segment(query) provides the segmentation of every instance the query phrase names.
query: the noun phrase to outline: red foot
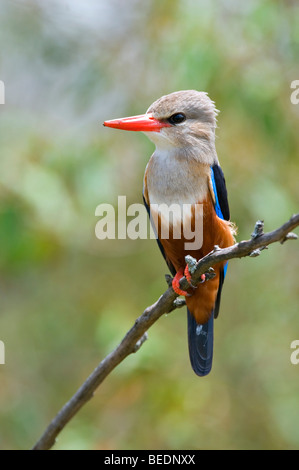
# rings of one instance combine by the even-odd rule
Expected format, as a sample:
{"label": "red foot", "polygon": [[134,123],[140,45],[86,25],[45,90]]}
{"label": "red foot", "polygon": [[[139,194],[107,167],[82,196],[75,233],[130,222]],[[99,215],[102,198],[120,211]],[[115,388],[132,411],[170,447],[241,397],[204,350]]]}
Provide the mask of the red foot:
{"label": "red foot", "polygon": [[184,275],[186,278],[189,284],[192,285],[192,283],[191,274],[190,274],[188,265],[187,263],[184,271]]}
{"label": "red foot", "polygon": [[[196,289],[197,286],[193,285],[191,275],[189,271],[189,268],[187,263],[184,271],[184,275],[186,278],[188,282],[192,288]],[[201,283],[205,282],[206,278],[205,274],[202,274],[201,277]]]}
{"label": "red foot", "polygon": [[[184,296],[188,296],[192,295],[185,291],[180,288],[180,281],[183,276],[185,276],[187,281],[193,289],[196,289],[196,286],[193,286],[191,276],[188,265],[186,265],[185,269],[182,268],[177,272],[172,281],[172,286],[174,291],[179,295]],[[201,274],[201,283],[205,282],[206,277],[205,274]]]}
{"label": "red foot", "polygon": [[172,286],[174,291],[179,295],[185,296],[189,296],[188,292],[181,289],[180,286],[180,280],[184,275],[184,270],[182,267],[176,274],[172,281]]}

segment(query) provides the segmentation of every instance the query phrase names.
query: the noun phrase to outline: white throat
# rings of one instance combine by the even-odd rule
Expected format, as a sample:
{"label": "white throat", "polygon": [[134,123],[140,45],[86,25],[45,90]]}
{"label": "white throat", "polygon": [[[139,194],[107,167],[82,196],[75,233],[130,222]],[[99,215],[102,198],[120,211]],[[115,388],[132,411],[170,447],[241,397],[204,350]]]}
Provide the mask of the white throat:
{"label": "white throat", "polygon": [[148,196],[151,204],[165,204],[169,205],[174,204],[194,204],[203,201],[207,195],[208,187],[208,180],[210,173],[210,169],[209,165],[203,164],[192,159],[186,158],[181,154],[177,152],[177,148],[168,146],[170,147],[157,148],[149,161],[146,172]]}

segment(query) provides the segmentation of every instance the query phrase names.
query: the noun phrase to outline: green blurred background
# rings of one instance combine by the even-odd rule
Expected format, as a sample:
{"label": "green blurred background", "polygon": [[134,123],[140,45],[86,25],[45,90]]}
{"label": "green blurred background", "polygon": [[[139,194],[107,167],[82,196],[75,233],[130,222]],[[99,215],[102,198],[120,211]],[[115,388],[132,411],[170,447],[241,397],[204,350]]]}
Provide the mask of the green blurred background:
{"label": "green blurred background", "polygon": [[[226,176],[232,216],[239,228],[238,240],[249,238],[256,220],[264,218],[266,231],[276,228],[299,210],[298,158],[299,150],[299,105],[290,104],[291,82],[299,78],[299,2],[289,1],[127,0],[0,0],[0,78],[6,85],[6,104],[0,106],[0,296],[0,337],[6,347],[6,364],[0,366],[0,449],[26,449],[32,446],[51,419],[105,355],[113,349],[146,306],[154,302],[165,289],[165,265],[154,240],[130,240],[98,241],[95,236],[95,207],[102,202],[116,204],[118,195],[126,195],[128,203],[141,202],[143,171],[154,146],[144,136],[102,128],[102,120],[143,113],[156,98],[173,91],[192,88],[207,91],[220,110],[217,133],[217,152]],[[290,363],[290,342],[299,338],[298,242],[272,246],[257,259],[231,260],[223,294],[222,308],[216,324],[213,373],[201,380],[191,370],[187,351],[185,310],[179,310],[163,318],[149,331],[149,339],[136,355],[129,357],[106,380],[93,398],[60,434],[56,449],[299,449],[299,367]]]}

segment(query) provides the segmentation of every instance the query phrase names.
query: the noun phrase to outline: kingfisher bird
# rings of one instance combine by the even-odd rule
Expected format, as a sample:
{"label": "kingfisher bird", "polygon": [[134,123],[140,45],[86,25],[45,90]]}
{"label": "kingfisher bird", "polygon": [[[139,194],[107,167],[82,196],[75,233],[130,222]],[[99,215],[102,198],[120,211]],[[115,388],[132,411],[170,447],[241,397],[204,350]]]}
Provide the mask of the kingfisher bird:
{"label": "kingfisher bird", "polygon": [[[204,274],[198,286],[193,286],[190,272],[185,260],[186,255],[190,255],[197,260],[211,252],[216,245],[222,248],[234,245],[235,226],[230,221],[230,215],[225,178],[218,159],[215,146],[215,133],[218,111],[207,93],[194,90],[183,90],[163,96],[154,102],[143,115],[105,121],[103,126],[132,131],[142,131],[155,144],[156,148],[148,163],[145,171],[143,189],[143,199],[157,237],[159,247],[173,276],[172,287],[177,294],[185,296],[187,308],[188,339],[190,362],[195,373],[200,376],[205,376],[211,371],[213,356],[214,320],[218,315],[222,288],[227,268],[227,261],[214,265],[214,278],[207,280]],[[194,233],[199,219],[202,232],[201,243],[190,247],[190,239],[185,236],[185,227],[190,227]],[[185,275],[191,287],[186,292],[180,288],[180,279]],[[171,207],[182,208],[169,216]],[[166,237],[162,232],[165,227],[169,229]],[[202,210],[196,211],[197,206]]]}

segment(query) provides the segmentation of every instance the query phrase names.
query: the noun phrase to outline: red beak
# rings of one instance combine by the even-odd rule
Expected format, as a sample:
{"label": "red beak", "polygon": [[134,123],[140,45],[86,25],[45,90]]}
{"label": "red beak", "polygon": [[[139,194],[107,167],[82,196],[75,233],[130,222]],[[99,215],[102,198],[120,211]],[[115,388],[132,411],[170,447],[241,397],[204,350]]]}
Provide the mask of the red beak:
{"label": "red beak", "polygon": [[159,132],[164,127],[170,127],[170,124],[167,123],[154,118],[151,113],[141,115],[123,118],[113,120],[105,121],[103,126],[119,129],[131,131],[139,131],[148,132],[152,131],[155,132]]}

